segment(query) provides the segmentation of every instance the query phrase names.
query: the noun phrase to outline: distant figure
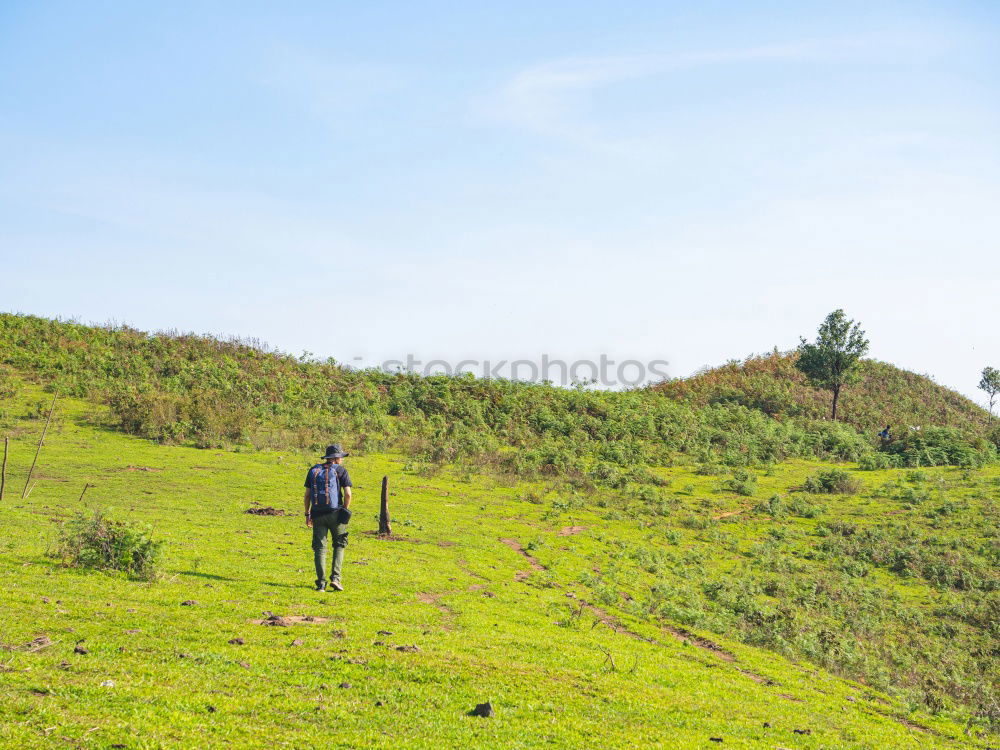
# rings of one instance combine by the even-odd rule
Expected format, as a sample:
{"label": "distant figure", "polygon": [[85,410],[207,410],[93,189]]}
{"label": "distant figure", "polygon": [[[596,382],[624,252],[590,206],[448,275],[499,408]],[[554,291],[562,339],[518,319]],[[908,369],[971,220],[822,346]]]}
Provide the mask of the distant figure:
{"label": "distant figure", "polygon": [[883,442],[887,442],[891,439],[890,430],[891,429],[890,425],[886,425],[883,431],[879,432],[879,436]]}
{"label": "distant figure", "polygon": [[327,585],[325,577],[326,556],[328,536],[332,534],[334,551],[330,585],[335,591],[342,591],[341,574],[344,554],[348,536],[347,525],[350,518],[349,506],[352,496],[352,483],[348,473],[342,462],[349,454],[343,451],[339,443],[327,447],[323,463],[312,466],[306,476],[304,501],[306,525],[313,530],[312,541],[316,574],[316,591],[325,591]]}

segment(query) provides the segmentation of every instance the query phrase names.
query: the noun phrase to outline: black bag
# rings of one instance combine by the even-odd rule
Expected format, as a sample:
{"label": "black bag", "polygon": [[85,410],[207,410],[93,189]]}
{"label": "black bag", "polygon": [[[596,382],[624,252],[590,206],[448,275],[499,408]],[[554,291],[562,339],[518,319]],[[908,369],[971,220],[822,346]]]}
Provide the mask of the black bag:
{"label": "black bag", "polygon": [[338,523],[345,525],[349,523],[352,513],[348,508],[344,507],[340,507],[338,510]]}

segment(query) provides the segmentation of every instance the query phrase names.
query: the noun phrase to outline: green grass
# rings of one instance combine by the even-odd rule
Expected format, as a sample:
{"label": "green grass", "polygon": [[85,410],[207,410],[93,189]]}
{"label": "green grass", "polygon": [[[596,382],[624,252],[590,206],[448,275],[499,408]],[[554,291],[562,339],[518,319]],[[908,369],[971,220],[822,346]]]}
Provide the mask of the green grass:
{"label": "green grass", "polygon": [[[985,746],[985,739],[963,734],[960,706],[920,706],[905,687],[869,686],[836,675],[799,655],[801,645],[749,647],[740,617],[703,593],[703,583],[733,581],[782,556],[803,561],[806,571],[774,573],[786,580],[825,573],[827,561],[803,558],[823,541],[816,529],[835,520],[873,526],[900,515],[945,537],[979,538],[996,517],[997,471],[925,470],[926,480],[910,482],[905,471],[858,472],[869,491],[891,481],[923,486],[943,478],[956,511],[924,517],[939,501],[860,496],[812,498],[826,509],[811,519],[787,514],[776,519],[752,509],[775,493],[791,499],[790,490],[826,464],[798,460],[761,472],[753,498],[721,488],[726,476],[706,476],[684,467],[659,469],[662,496],[609,490],[574,496],[564,484],[520,483],[418,466],[402,456],[371,453],[348,458],[356,495],[342,594],[313,592],[309,534],[300,515],[303,473],[314,457],[290,452],[229,452],[162,445],[108,431],[95,407],[69,399],[60,400],[27,501],[19,495],[42,423],[33,404],[46,396],[34,386],[23,386],[17,399],[4,402],[3,429],[13,439],[7,496],[0,510],[0,562],[6,572],[0,603],[0,745],[110,747],[280,746],[285,747],[556,747],[905,748]],[[47,554],[58,535],[58,522],[97,507],[121,519],[150,524],[165,544],[164,575],[153,584],[127,580],[124,576],[62,567]],[[873,565],[864,582],[922,613],[932,610],[948,592]],[[377,528],[378,486],[384,473],[391,477],[394,530],[404,540],[384,541],[362,533]],[[265,612],[312,615],[328,621],[282,628],[253,624]],[[729,651],[733,660],[671,633],[682,625]],[[243,513],[253,501],[288,509],[289,516],[259,517]],[[498,712],[492,720],[467,716],[465,712],[489,698]],[[518,541],[545,569],[538,570],[503,539]],[[32,653],[23,646],[42,634],[53,644]],[[887,636],[898,635],[902,625],[891,621]],[[816,652],[844,674],[834,657]],[[90,653],[73,653],[78,640]]]}

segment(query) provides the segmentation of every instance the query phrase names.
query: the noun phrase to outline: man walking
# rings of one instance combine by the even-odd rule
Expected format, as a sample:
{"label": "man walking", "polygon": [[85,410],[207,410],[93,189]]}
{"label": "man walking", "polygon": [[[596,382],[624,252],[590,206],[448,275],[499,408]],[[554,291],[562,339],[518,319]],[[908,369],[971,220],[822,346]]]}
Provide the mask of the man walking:
{"label": "man walking", "polygon": [[337,591],[343,591],[341,572],[348,534],[347,526],[350,516],[349,506],[352,498],[352,484],[348,473],[342,462],[349,454],[344,452],[338,443],[327,447],[322,463],[312,466],[306,476],[304,501],[306,525],[313,530],[312,544],[316,574],[316,591],[326,591],[325,571],[328,536],[332,535],[334,552],[330,586]]}

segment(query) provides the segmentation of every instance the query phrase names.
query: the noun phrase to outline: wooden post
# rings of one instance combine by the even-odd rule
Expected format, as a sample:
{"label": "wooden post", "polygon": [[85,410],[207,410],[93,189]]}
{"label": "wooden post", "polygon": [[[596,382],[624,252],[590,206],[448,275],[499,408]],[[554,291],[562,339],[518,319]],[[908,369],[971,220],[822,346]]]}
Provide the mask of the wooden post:
{"label": "wooden post", "polygon": [[4,443],[4,452],[2,464],[2,468],[0,468],[0,501],[2,503],[6,481],[6,471],[8,454],[9,438],[5,436]]}
{"label": "wooden post", "polygon": [[87,490],[91,485],[89,483],[85,483],[85,485],[81,494],[79,498],[78,503],[82,503],[83,498]]}
{"label": "wooden post", "polygon": [[28,474],[22,495],[22,499],[26,498],[30,482],[47,430],[49,426],[56,401],[56,397],[54,396],[43,431],[40,437],[34,458]]}
{"label": "wooden post", "polygon": [[379,523],[379,536],[387,536],[391,535],[391,531],[390,518],[388,508],[388,476],[384,476],[382,481],[381,500]]}

